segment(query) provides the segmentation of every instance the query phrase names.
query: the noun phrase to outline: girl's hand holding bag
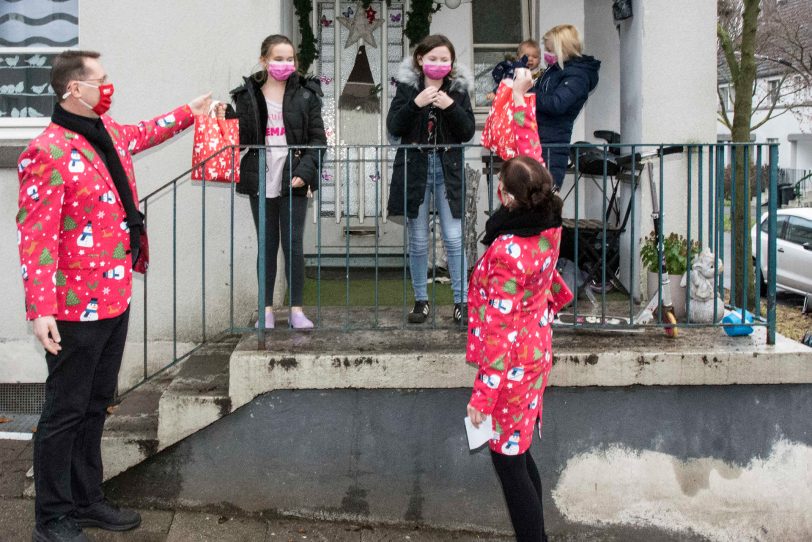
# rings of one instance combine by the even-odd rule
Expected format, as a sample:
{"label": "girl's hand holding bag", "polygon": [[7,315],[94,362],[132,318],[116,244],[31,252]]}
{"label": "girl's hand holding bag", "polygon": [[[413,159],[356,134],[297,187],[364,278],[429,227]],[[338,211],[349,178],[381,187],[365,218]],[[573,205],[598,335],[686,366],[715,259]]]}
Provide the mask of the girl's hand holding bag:
{"label": "girl's hand holding bag", "polygon": [[195,115],[195,126],[192,165],[192,180],[199,180],[219,182],[239,182],[239,163],[240,153],[238,148],[226,148],[239,145],[239,124],[238,119],[224,119],[224,108],[222,102],[213,101],[208,115]]}

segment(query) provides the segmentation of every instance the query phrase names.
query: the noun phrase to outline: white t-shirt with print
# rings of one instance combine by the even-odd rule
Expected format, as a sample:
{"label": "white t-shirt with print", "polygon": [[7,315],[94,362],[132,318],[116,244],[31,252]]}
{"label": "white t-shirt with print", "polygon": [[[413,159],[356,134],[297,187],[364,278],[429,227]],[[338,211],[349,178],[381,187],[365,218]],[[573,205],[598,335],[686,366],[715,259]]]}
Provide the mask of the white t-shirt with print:
{"label": "white t-shirt with print", "polygon": [[288,151],[283,117],[282,104],[266,100],[268,115],[268,120],[266,128],[265,145],[274,145],[285,146],[268,148],[266,154],[267,167],[266,180],[266,198],[273,198],[280,197],[283,172]]}

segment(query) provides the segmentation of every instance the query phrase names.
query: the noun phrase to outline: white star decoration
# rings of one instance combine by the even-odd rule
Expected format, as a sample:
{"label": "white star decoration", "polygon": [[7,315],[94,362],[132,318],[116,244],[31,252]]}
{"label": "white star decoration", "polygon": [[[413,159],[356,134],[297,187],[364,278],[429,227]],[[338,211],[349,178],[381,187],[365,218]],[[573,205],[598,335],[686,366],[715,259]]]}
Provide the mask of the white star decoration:
{"label": "white star decoration", "polygon": [[371,23],[368,20],[365,12],[360,4],[356,4],[354,17],[351,19],[347,17],[343,16],[336,17],[340,23],[350,31],[346,42],[345,43],[345,48],[349,48],[361,40],[365,41],[372,47],[377,47],[373,32],[383,25],[383,20],[378,19]]}

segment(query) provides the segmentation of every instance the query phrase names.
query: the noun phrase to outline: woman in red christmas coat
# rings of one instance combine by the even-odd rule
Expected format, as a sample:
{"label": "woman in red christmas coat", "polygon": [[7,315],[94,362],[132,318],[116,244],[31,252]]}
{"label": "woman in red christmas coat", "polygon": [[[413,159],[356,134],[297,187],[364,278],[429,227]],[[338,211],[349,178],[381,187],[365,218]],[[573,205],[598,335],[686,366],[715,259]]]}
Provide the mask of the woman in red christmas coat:
{"label": "woman in red christmas coat", "polygon": [[[555,270],[559,249],[562,201],[553,191],[553,178],[538,160],[538,145],[518,144],[519,151],[531,154],[507,160],[501,169],[498,192],[502,205],[488,220],[483,241],[489,247],[475,267],[469,282],[469,328],[466,360],[479,368],[471,398],[467,408],[469,416],[477,427],[488,414],[492,416],[494,432],[490,445],[492,461],[502,486],[511,519],[518,541],[546,541],[541,503],[541,483],[538,471],[530,452],[533,430],[542,413],[542,397],[552,365],[551,324],[556,312],[571,301],[573,295]],[[517,74],[514,84],[514,100],[516,111],[516,130],[518,141],[525,144],[533,115],[524,104],[523,94],[529,87],[527,74]]]}

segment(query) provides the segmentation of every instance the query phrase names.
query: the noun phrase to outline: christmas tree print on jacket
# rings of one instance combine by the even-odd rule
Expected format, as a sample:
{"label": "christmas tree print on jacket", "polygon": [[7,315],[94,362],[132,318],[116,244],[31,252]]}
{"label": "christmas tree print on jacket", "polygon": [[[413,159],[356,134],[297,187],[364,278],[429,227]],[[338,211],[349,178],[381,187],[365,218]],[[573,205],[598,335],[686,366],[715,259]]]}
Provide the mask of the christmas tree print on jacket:
{"label": "christmas tree print on jacket", "polygon": [[[20,157],[18,164],[20,187],[17,220],[19,249],[25,291],[26,317],[30,320],[42,316],[52,316],[64,321],[91,321],[119,316],[129,307],[132,279],[129,232],[123,205],[119,200],[114,183],[103,161],[84,137],[53,123],[34,139]],[[159,144],[192,125],[193,117],[189,106],[182,106],[168,114],[133,125],[120,125],[107,115],[101,118],[112,138],[129,181],[134,200],[138,202],[132,159],[132,155]],[[137,261],[136,271],[146,271],[146,239],[142,237],[142,257]]]}
{"label": "christmas tree print on jacket", "polygon": [[466,360],[479,367],[470,404],[479,411],[493,416],[494,433],[490,449],[509,456],[524,453],[531,444],[533,427],[542,414],[542,397],[552,365],[552,335],[550,325],[555,314],[572,299],[572,294],[555,269],[561,233],[561,228],[550,228],[533,237],[502,235],[494,241],[474,268],[469,282],[469,324]]}

